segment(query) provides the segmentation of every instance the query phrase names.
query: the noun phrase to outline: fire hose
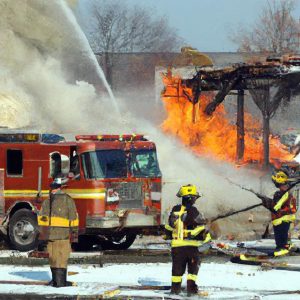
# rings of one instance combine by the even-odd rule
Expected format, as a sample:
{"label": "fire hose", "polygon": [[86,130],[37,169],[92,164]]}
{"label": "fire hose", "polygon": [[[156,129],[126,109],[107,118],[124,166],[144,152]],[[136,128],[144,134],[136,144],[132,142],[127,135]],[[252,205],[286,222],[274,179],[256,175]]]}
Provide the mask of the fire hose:
{"label": "fire hose", "polygon": [[[250,192],[257,196],[258,198],[262,200],[262,203],[259,203],[242,209],[237,211],[231,212],[225,213],[227,214],[220,215],[210,220],[210,222],[214,222],[219,219],[225,218],[239,213],[247,211],[260,206],[264,206],[269,209],[270,209],[271,203],[273,200],[270,198],[266,196],[256,192],[253,190],[245,187],[233,182],[228,179],[227,179],[229,182],[237,186],[242,189]],[[300,179],[298,177],[297,180],[293,182],[290,183],[289,186],[285,192],[287,192],[300,183]]]}
{"label": "fire hose", "polygon": [[[248,207],[235,211],[226,213],[218,216],[208,221],[211,223],[216,221],[220,219],[226,218],[236,214],[250,210],[260,206],[264,206],[270,210],[272,209],[271,206],[272,199],[268,197],[258,193],[251,189],[246,188],[235,183],[230,181],[230,182],[239,187],[256,195],[258,198],[262,200],[262,202],[257,204],[252,205]],[[205,243],[200,246],[199,249],[200,252],[205,252],[210,248],[216,243],[210,242]],[[300,183],[300,179],[297,178],[297,180],[291,183],[288,188],[285,192],[287,192]]]}

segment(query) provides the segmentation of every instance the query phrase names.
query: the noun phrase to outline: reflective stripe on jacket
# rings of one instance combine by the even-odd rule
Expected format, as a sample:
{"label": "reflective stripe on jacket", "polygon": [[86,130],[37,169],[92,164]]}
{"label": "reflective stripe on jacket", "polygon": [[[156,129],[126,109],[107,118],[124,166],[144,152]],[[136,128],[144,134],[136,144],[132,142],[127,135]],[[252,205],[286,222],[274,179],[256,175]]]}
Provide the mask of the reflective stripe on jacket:
{"label": "reflective stripe on jacket", "polygon": [[274,195],[273,200],[274,205],[271,217],[272,217],[272,224],[275,226],[279,225],[283,222],[292,222],[295,220],[296,206],[296,200],[292,193],[288,191],[286,192],[277,191]]}
{"label": "reflective stripe on jacket", "polygon": [[74,220],[70,220],[67,218],[57,217],[51,216],[53,217],[45,216],[38,216],[38,225],[41,226],[61,227],[78,227],[79,223],[79,219],[78,218]]}
{"label": "reflective stripe on jacket", "polygon": [[[169,220],[169,224],[166,224],[165,228],[167,232],[167,234],[171,235],[172,239],[171,243],[171,247],[175,247],[190,246],[198,247],[202,244],[205,238],[211,236],[206,234],[205,226],[203,220],[199,224],[199,213],[197,209],[193,206],[193,210],[187,210],[185,206],[181,205],[179,210],[179,206],[175,206],[172,211]],[[204,241],[207,242],[208,240]]]}
{"label": "reflective stripe on jacket", "polygon": [[291,214],[293,215],[284,215],[284,216],[277,219],[274,219],[272,222],[273,225],[275,226],[279,225],[283,222],[294,222],[296,218],[295,214]]}

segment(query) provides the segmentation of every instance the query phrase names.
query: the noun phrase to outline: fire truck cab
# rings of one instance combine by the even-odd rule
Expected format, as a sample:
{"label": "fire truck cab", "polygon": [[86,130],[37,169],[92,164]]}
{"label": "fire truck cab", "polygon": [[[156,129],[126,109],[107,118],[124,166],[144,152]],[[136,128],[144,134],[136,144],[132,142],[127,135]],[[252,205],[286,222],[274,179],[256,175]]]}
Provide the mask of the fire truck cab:
{"label": "fire truck cab", "polygon": [[161,174],[157,158],[155,144],[142,135],[77,135],[73,141],[66,141],[64,137],[56,134],[43,134],[32,132],[0,132],[0,231],[7,237],[12,248],[22,251],[26,251],[36,248],[38,244],[38,238],[37,215],[42,203],[49,196],[49,185],[56,176],[65,176],[69,179],[64,189],[75,201],[79,216],[79,243],[73,246],[86,251],[96,244],[105,249],[127,249],[134,241],[137,234],[152,234],[158,231],[160,225],[161,209]]}

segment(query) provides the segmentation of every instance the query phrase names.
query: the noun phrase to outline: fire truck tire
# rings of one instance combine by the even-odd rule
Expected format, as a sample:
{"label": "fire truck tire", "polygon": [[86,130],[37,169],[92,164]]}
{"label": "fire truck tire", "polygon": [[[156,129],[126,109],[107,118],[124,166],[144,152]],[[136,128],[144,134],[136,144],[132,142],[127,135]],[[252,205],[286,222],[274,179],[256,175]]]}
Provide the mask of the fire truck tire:
{"label": "fire truck tire", "polygon": [[37,220],[36,214],[34,212],[27,209],[20,209],[13,214],[10,220],[9,225],[9,241],[12,248],[16,250],[23,251],[28,251],[36,248],[38,243],[38,239]]}
{"label": "fire truck tire", "polygon": [[131,232],[127,232],[122,235],[122,238],[119,237],[116,239],[112,237],[110,237],[106,240],[102,242],[101,243],[101,248],[104,250],[125,250],[129,248],[132,245],[136,238],[136,234]]}

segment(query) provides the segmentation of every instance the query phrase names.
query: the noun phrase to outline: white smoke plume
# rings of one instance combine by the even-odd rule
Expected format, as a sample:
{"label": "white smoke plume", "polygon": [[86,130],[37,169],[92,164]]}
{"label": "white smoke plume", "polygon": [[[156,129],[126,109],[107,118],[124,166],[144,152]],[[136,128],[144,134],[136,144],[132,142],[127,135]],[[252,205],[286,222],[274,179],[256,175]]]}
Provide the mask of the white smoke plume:
{"label": "white smoke plume", "polygon": [[[91,59],[91,49],[87,47],[86,41],[74,26],[74,17],[68,15],[65,3],[59,0],[48,1],[32,0],[27,1],[19,0],[0,0],[0,74],[1,78],[0,87],[0,107],[3,108],[0,120],[0,125],[12,127],[38,127],[42,130],[68,131],[72,130],[89,131],[111,121],[109,113],[102,113],[113,111],[112,100],[107,100],[103,96],[100,100],[95,88],[107,91],[101,77],[101,70],[97,64],[95,58]],[[12,117],[12,111],[16,111],[15,122]],[[91,85],[82,79],[95,84]]]}

